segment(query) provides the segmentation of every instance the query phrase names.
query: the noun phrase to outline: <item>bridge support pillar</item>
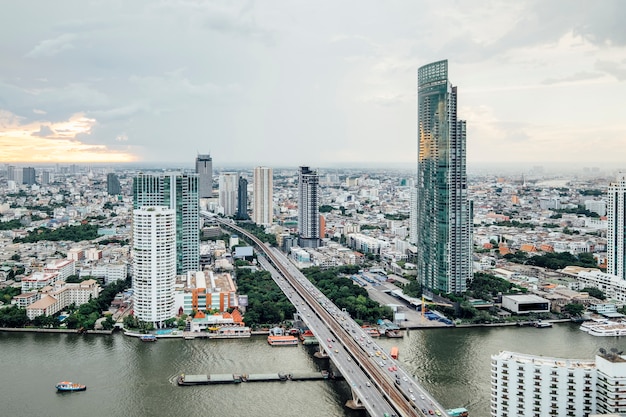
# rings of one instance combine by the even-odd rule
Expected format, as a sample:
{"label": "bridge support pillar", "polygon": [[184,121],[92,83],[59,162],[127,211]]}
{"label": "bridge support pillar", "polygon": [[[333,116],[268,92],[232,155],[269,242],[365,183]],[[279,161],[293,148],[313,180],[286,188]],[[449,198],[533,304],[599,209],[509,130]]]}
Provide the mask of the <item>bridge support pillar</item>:
{"label": "bridge support pillar", "polygon": [[352,399],[348,400],[345,405],[347,407],[351,409],[357,410],[365,408],[360,398],[354,390],[351,390],[352,395]]}
{"label": "bridge support pillar", "polygon": [[319,344],[319,351],[315,352],[314,355],[317,358],[329,358],[329,356],[322,345],[323,344]]}

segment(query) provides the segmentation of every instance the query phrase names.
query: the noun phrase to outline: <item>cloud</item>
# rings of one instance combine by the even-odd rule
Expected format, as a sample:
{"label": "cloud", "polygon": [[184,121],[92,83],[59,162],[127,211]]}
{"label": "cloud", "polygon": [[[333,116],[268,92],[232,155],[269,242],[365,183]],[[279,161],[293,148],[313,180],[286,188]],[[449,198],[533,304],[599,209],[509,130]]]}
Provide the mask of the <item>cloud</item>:
{"label": "cloud", "polygon": [[56,132],[53,131],[50,127],[50,126],[45,125],[41,125],[39,131],[37,132],[33,132],[32,135],[34,136],[47,137],[51,137],[56,135]]}
{"label": "cloud", "polygon": [[40,115],[44,115],[48,113],[47,112],[43,110],[39,109],[33,109],[33,113]]}
{"label": "cloud", "polygon": [[626,65],[624,65],[624,60],[622,63],[611,61],[604,60],[596,62],[595,68],[599,70],[603,71],[616,78],[617,80],[622,81],[626,80]]}
{"label": "cloud", "polygon": [[586,81],[601,78],[603,74],[596,72],[579,72],[565,77],[559,78],[550,78],[546,79],[541,83],[546,85],[566,83],[571,83],[579,81]]}
{"label": "cloud", "polygon": [[52,39],[47,39],[42,41],[25,55],[25,57],[30,58],[50,57],[58,54],[66,50],[72,49],[76,48],[72,42],[75,38],[75,34],[66,33]]}

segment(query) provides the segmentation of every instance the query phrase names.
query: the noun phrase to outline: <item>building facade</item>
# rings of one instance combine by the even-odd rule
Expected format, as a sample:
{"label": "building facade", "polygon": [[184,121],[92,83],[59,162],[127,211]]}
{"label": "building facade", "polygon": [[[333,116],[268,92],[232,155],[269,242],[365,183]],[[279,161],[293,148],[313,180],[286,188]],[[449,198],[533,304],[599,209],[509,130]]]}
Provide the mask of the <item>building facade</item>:
{"label": "building facade", "polygon": [[607,235],[607,273],[618,276],[621,280],[626,280],[626,267],[625,269],[626,258],[626,173],[620,173],[617,178],[616,182],[610,184],[607,194],[607,218],[608,222]]}
{"label": "building facade", "polygon": [[298,223],[299,245],[302,247],[318,247],[320,243],[319,206],[319,177],[317,172],[312,170],[305,166],[300,166],[299,171],[298,215]]}
{"label": "building facade", "polygon": [[248,183],[247,179],[243,177],[239,177],[238,184],[237,212],[236,218],[241,220],[245,220],[249,219],[247,208],[248,208],[248,195],[247,193]]}
{"label": "building facade", "polygon": [[110,195],[120,195],[121,193],[121,188],[119,179],[115,173],[108,173],[107,176],[107,193]]}
{"label": "building facade", "polygon": [[152,323],[158,327],[162,326],[163,322],[175,315],[174,306],[174,292],[176,276],[176,211],[165,206],[144,206],[133,211],[133,241],[132,246],[133,268],[133,301],[134,315],[140,320]]}
{"label": "building facade", "polygon": [[133,185],[133,208],[137,209],[144,206],[164,206],[174,210],[176,214],[176,232],[175,236],[176,252],[176,270],[178,274],[183,274],[190,270],[195,272],[199,267],[199,215],[198,174],[176,173],[167,173],[147,174],[141,173],[134,178]]}
{"label": "building facade", "polygon": [[237,199],[239,175],[236,173],[222,173],[219,177],[219,205],[224,216],[235,216],[237,209]]}
{"label": "building facade", "polygon": [[212,198],[212,184],[213,180],[212,175],[212,157],[208,154],[198,154],[196,160],[196,174],[198,174],[198,190],[199,198]]}
{"label": "building facade", "polygon": [[271,225],[273,217],[273,173],[272,168],[266,167],[256,167],[254,171],[253,196],[254,201],[253,210],[253,220],[256,224],[263,225]]}
{"label": "building facade", "polygon": [[423,286],[427,289],[453,293],[464,292],[472,275],[471,242],[471,210],[468,197],[466,166],[466,122],[457,118],[457,88],[448,81],[448,64],[445,60],[429,64],[418,69],[418,154],[417,177],[417,272]]}
{"label": "building facade", "polygon": [[24,167],[23,170],[23,175],[22,179],[24,184],[28,185],[32,185],[36,183],[36,175],[35,168],[31,167]]}

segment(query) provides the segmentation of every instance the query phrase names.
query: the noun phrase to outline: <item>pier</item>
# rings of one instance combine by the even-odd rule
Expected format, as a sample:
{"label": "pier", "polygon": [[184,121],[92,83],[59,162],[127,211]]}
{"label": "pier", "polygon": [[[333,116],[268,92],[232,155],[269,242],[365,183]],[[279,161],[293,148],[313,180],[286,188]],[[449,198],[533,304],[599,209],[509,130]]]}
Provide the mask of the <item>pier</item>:
{"label": "pier", "polygon": [[179,386],[207,385],[222,384],[235,384],[245,382],[264,382],[287,381],[302,381],[334,379],[342,379],[341,375],[336,375],[327,371],[319,372],[296,372],[286,373],[282,372],[262,374],[182,374],[176,379]]}

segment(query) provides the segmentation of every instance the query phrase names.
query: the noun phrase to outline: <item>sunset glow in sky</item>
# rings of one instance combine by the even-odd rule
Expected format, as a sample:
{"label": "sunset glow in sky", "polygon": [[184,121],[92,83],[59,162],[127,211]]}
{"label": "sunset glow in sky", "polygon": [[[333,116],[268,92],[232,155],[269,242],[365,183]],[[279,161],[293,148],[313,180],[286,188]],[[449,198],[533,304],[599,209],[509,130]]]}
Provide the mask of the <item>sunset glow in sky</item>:
{"label": "sunset glow in sky", "polygon": [[0,14],[0,53],[3,63],[0,73],[0,162],[171,162],[192,164],[197,153],[211,153],[216,165],[232,164],[297,166],[302,164],[319,167],[344,163],[413,164],[417,159],[417,67],[448,58],[450,79],[458,88],[458,117],[467,121],[467,166],[494,162],[529,165],[555,162],[588,166],[626,165],[621,149],[626,143],[624,100],[626,96],[626,2],[618,0],[477,1],[432,0],[383,2],[376,0],[318,1],[312,2],[159,0],[36,1],[11,3],[11,13]]}

